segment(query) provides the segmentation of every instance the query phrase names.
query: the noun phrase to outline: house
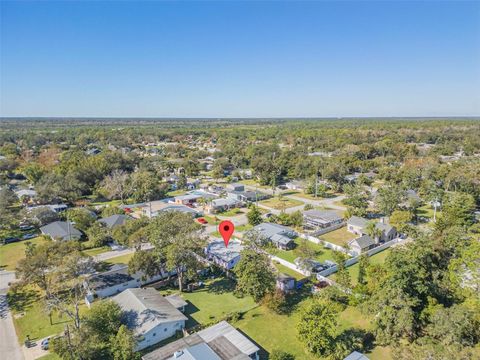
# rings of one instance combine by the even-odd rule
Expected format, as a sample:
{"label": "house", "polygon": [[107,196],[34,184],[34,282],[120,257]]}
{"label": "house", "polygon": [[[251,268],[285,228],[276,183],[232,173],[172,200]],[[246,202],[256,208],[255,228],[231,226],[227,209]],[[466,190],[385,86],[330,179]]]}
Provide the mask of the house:
{"label": "house", "polygon": [[142,360],[258,360],[260,349],[245,336],[226,321],[222,321],[214,325],[170,343],[142,356]]}
{"label": "house", "polygon": [[376,246],[377,242],[368,235],[363,235],[358,238],[351,240],[348,244],[349,246],[355,253],[360,254],[369,250]]}
{"label": "house", "polygon": [[206,211],[211,214],[213,214],[221,212],[226,211],[233,208],[241,207],[242,203],[239,201],[235,199],[229,198],[219,198],[221,199],[216,199],[211,201],[206,207]]}
{"label": "house", "polygon": [[[91,275],[84,284],[87,291],[86,300],[87,304],[91,303],[96,298],[103,298],[115,295],[127,289],[140,287],[146,284],[158,281],[168,276],[167,273],[145,278],[143,272],[138,272],[134,274],[129,274],[128,269],[128,265],[124,264],[115,264],[105,271]],[[172,276],[174,273],[170,273]]]}
{"label": "house", "polygon": [[243,202],[252,202],[264,199],[268,197],[268,195],[264,193],[257,191],[228,191],[227,193],[227,197]]}
{"label": "house", "polygon": [[231,183],[233,184],[228,184],[226,187],[227,191],[244,192],[245,190],[245,188],[243,184],[237,183]]}
{"label": "house", "polygon": [[311,209],[313,210],[308,210],[303,213],[304,226],[308,228],[318,229],[319,228],[327,228],[335,225],[342,224],[343,218],[339,216],[337,212],[329,210],[317,210]]}
{"label": "house", "polygon": [[353,352],[343,359],[344,360],[368,360],[370,359],[363,354],[357,351],[355,351]]}
{"label": "house", "polygon": [[205,253],[208,260],[225,269],[230,270],[237,264],[240,259],[240,253],[243,249],[241,242],[233,238],[229,243],[227,247],[222,239],[216,239],[209,243],[205,249]]}
{"label": "house", "polygon": [[67,222],[63,221],[56,221],[47,225],[40,227],[42,234],[49,236],[54,240],[58,241],[59,240],[65,241],[68,240],[78,240],[83,236],[82,232],[75,228],[72,222],[68,221]]}
{"label": "house", "polygon": [[[397,231],[395,227],[389,224],[385,223],[384,217],[379,222],[375,222],[375,227],[380,231],[380,235],[377,240],[380,242],[384,242],[392,240],[398,235]],[[347,222],[347,231],[358,235],[362,235],[366,234],[366,229],[368,225],[369,221],[363,218],[355,216],[352,216]]]}
{"label": "house", "polygon": [[106,226],[107,228],[112,229],[118,226],[124,225],[127,221],[131,219],[131,217],[127,215],[120,214],[116,214],[105,218],[99,219],[98,221]]}
{"label": "house", "polygon": [[294,190],[301,190],[305,189],[305,185],[303,181],[293,180],[294,181],[287,182],[285,185],[287,189]]}
{"label": "house", "polygon": [[295,278],[292,277],[283,273],[279,273],[276,279],[276,287],[282,291],[285,292],[290,292],[294,290],[295,288]]}
{"label": "house", "polygon": [[161,295],[158,291],[152,288],[134,288],[125,290],[111,299],[119,305],[123,312],[123,320],[127,327],[132,330],[137,340],[136,352],[161,342],[162,341],[175,335],[178,331],[182,331],[188,318],[179,310],[166,298]]}
{"label": "house", "polygon": [[30,200],[36,198],[37,194],[38,193],[34,190],[30,189],[21,189],[23,190],[19,190],[15,191],[16,196],[20,199],[26,199]]}
{"label": "house", "polygon": [[[162,200],[154,201],[147,203],[141,204],[137,206],[141,208],[141,215],[131,215],[135,217],[139,217],[142,215],[146,216],[150,218],[153,217],[158,216],[159,213],[167,211],[177,211],[187,213],[194,217],[201,215],[201,212],[194,209],[185,205],[180,205],[168,202],[167,199]],[[131,204],[128,210],[134,208]]]}
{"label": "house", "polygon": [[192,205],[198,201],[198,199],[202,198],[202,196],[197,194],[190,193],[183,195],[174,197],[174,200],[175,204],[182,205]]}
{"label": "house", "polygon": [[46,205],[32,206],[27,208],[28,211],[40,208],[47,208],[57,213],[61,212],[69,208],[68,207],[66,204],[48,204],[50,205]]}
{"label": "house", "polygon": [[278,248],[284,250],[288,250],[293,248],[295,244],[293,238],[297,236],[297,233],[292,229],[282,225],[270,223],[261,223],[253,228],[251,231],[258,232],[262,238],[269,240]]}
{"label": "house", "polygon": [[95,155],[99,154],[101,151],[97,148],[94,148],[90,149],[86,151],[85,150],[86,155],[92,156]]}
{"label": "house", "polygon": [[177,309],[183,313],[185,312],[185,309],[188,304],[179,294],[174,294],[166,296],[165,295],[165,299],[166,299]]}

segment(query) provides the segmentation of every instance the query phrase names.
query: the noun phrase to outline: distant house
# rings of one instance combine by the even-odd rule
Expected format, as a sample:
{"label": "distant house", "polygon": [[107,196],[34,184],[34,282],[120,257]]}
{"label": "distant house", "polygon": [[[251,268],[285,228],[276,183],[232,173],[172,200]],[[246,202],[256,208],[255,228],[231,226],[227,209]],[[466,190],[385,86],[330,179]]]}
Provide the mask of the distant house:
{"label": "distant house", "polygon": [[94,148],[87,150],[85,153],[90,156],[96,155],[100,153],[101,151],[97,148]]}
{"label": "distant house", "polygon": [[35,190],[29,189],[21,189],[23,190],[19,190],[15,191],[16,196],[20,199],[25,199],[32,200],[36,198],[37,197],[37,193]]}
{"label": "distant house", "polygon": [[[378,222],[375,222],[375,226],[381,233],[378,239],[380,242],[384,242],[392,240],[398,235],[396,228],[393,226],[384,222],[384,219],[380,219],[382,220]],[[355,216],[352,216],[347,222],[347,230],[352,233],[359,235],[363,235],[366,234],[366,229],[368,225],[369,221],[363,218]]]}
{"label": "distant house", "polygon": [[75,228],[72,222],[68,221],[67,222],[61,221],[56,221],[47,225],[40,227],[41,233],[50,237],[56,241],[78,240],[83,236],[82,232]]}
{"label": "distant house", "polygon": [[184,205],[192,205],[198,201],[198,199],[202,198],[202,196],[197,194],[187,194],[183,195],[177,196],[174,198],[175,204]]}
{"label": "distant house", "polygon": [[229,198],[219,198],[221,199],[216,199],[211,201],[206,207],[207,212],[212,214],[221,212],[226,211],[230,209],[239,207],[243,204],[241,202],[235,199]]}
{"label": "distant house", "polygon": [[283,273],[279,273],[276,279],[276,287],[282,291],[285,292],[290,292],[294,290],[295,288],[295,278],[292,277]]}
{"label": "distant house", "polygon": [[188,318],[167,299],[161,295],[158,291],[152,288],[137,288],[133,289],[128,289],[113,297],[112,300],[120,306],[123,312],[123,320],[127,327],[132,330],[137,340],[137,344],[136,351],[139,351],[162,341],[175,335],[178,331],[182,331]]}
{"label": "distant house", "polygon": [[127,221],[131,219],[131,217],[127,215],[120,214],[116,214],[105,218],[99,219],[98,221],[106,226],[107,228],[112,229],[118,226],[124,225]]}
{"label": "distant house", "polygon": [[296,180],[292,180],[294,181],[287,182],[285,185],[287,189],[294,190],[301,190],[305,189],[305,183],[302,181]]}
{"label": "distant house", "polygon": [[308,210],[303,212],[304,226],[315,229],[322,228],[327,228],[338,224],[342,224],[343,218],[339,216],[337,212],[329,210],[317,210],[311,209],[313,210]]}
{"label": "distant house", "polygon": [[136,288],[146,284],[160,280],[168,276],[168,274],[161,274],[143,279],[144,275],[141,271],[134,274],[129,274],[128,269],[128,265],[124,264],[115,264],[105,271],[93,274],[88,278],[84,285],[87,291],[86,299],[87,303],[91,303],[95,298],[103,298],[115,295],[129,288]]}
{"label": "distant house", "polygon": [[227,191],[232,191],[241,192],[245,191],[245,186],[243,184],[237,183],[231,183],[226,186]]}
{"label": "distant house", "polygon": [[66,204],[51,204],[47,205],[31,206],[26,209],[29,211],[34,210],[40,208],[47,208],[57,213],[64,211],[69,208],[68,207]]}
{"label": "distant house", "polygon": [[264,199],[268,197],[268,195],[259,191],[227,191],[227,197],[243,202],[251,202],[258,201]]}
{"label": "distant house", "polygon": [[365,252],[371,249],[376,246],[376,241],[373,239],[368,235],[362,235],[361,237],[351,240],[348,244],[351,249],[358,254],[364,253]]}
{"label": "distant house", "polygon": [[193,217],[198,217],[202,213],[194,209],[185,205],[180,205],[166,202],[162,201],[154,201],[151,206],[147,203],[142,205],[142,214],[150,218],[157,216],[162,212],[172,211],[176,211],[190,214]]}
{"label": "distant house", "polygon": [[257,232],[265,239],[269,240],[278,248],[284,250],[288,250],[293,248],[295,244],[293,240],[298,234],[292,229],[288,227],[282,225],[270,223],[261,223],[253,228],[251,231]]}
{"label": "distant house", "polygon": [[227,248],[222,239],[216,239],[208,244],[205,250],[205,253],[208,260],[225,269],[230,270],[237,264],[240,259],[240,252],[242,251],[243,247],[240,241],[233,239],[229,243]]}
{"label": "distant house", "polygon": [[344,360],[369,360],[369,358],[363,354],[359,352],[355,351],[353,352],[343,359]]}
{"label": "distant house", "polygon": [[243,334],[224,320],[214,325],[200,331],[179,339],[142,356],[142,360],[259,360],[259,348]]}

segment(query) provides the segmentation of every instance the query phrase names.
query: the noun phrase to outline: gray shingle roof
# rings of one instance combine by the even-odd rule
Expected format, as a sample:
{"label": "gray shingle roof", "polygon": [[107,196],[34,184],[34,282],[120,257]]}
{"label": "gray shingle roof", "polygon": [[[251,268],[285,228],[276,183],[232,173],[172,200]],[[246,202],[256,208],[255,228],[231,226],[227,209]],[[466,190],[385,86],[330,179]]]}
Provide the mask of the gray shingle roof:
{"label": "gray shingle roof", "polygon": [[117,285],[125,283],[134,279],[128,272],[128,265],[124,264],[115,264],[108,270],[104,272],[97,274],[91,276],[88,281],[88,285],[91,290],[98,290],[111,287]]}
{"label": "gray shingle roof", "polygon": [[337,213],[337,212],[329,210],[316,210],[312,209],[304,212],[304,216],[315,219],[316,220],[321,222],[328,223],[335,221],[342,220],[342,219]]}
{"label": "gray shingle roof", "polygon": [[40,229],[42,233],[50,236],[55,239],[70,240],[73,238],[77,238],[82,236],[82,234],[79,230],[74,227],[73,223],[61,221],[57,221],[41,227]]}
{"label": "gray shingle roof", "polygon": [[186,321],[187,317],[177,309],[155,289],[151,288],[134,288],[125,290],[111,299],[119,304],[124,312],[124,318],[126,325],[138,335],[143,334],[163,323],[167,323],[184,320]]}
{"label": "gray shingle roof", "polygon": [[375,241],[368,235],[364,235],[356,239],[351,240],[350,244],[351,243],[357,243],[360,248],[363,249],[367,248],[375,244]]}
{"label": "gray shingle roof", "polygon": [[113,227],[122,225],[131,218],[127,215],[117,214],[118,215],[113,215],[106,218],[103,218],[98,221],[104,224],[109,228],[113,228]]}
{"label": "gray shingle roof", "polygon": [[352,216],[348,221],[347,223],[354,226],[363,228],[364,227],[367,225],[368,221],[368,220],[365,219],[360,217],[354,216]]}

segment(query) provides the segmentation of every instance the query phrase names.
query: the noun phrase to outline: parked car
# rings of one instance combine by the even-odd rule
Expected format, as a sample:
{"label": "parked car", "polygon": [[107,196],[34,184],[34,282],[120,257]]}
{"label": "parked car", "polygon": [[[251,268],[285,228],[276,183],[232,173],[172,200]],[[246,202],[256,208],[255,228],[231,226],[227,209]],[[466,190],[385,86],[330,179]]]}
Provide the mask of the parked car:
{"label": "parked car", "polygon": [[196,221],[201,224],[205,225],[209,223],[208,222],[205,218],[197,218]]}
{"label": "parked car", "polygon": [[31,225],[20,225],[19,228],[21,231],[27,231],[32,230],[35,228]]}
{"label": "parked car", "polygon": [[27,240],[35,238],[37,235],[34,233],[30,233],[26,234],[22,236],[22,240]]}
{"label": "parked car", "polygon": [[41,349],[44,350],[48,350],[49,348],[50,337],[49,337],[45,339],[41,342]]}
{"label": "parked car", "polygon": [[16,242],[20,241],[20,238],[16,237],[10,237],[3,239],[3,244],[7,244]]}

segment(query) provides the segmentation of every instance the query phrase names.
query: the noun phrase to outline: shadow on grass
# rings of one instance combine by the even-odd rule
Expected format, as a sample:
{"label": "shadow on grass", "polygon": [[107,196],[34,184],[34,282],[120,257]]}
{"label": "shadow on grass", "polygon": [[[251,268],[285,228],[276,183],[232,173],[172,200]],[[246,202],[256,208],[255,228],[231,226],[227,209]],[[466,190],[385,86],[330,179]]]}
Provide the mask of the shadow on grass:
{"label": "shadow on grass", "polygon": [[32,289],[24,288],[12,287],[12,289],[8,292],[7,297],[8,304],[12,311],[18,313],[26,311],[30,307],[36,302],[40,299],[40,294],[36,291]]}
{"label": "shadow on grass", "polygon": [[234,281],[230,279],[224,278],[223,278],[216,280],[207,286],[207,290],[208,292],[216,294],[220,294],[232,292],[235,290],[236,285]]}

